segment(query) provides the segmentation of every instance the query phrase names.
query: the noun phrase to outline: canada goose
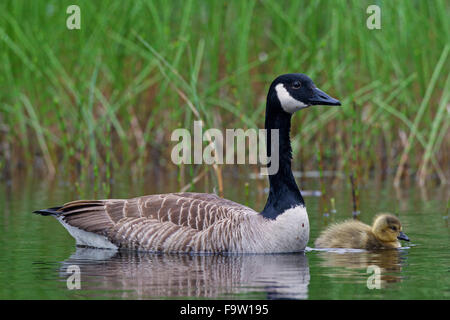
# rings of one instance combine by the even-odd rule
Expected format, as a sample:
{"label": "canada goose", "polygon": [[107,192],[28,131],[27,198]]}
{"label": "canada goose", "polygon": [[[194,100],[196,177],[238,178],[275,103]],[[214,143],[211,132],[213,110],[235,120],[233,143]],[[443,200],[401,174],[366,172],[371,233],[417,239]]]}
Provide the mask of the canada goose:
{"label": "canada goose", "polygon": [[401,246],[399,240],[409,241],[409,239],[402,231],[402,227],[398,218],[390,214],[380,214],[375,217],[372,227],[357,220],[348,220],[341,223],[332,225],[325,230],[315,242],[316,248],[349,248],[373,250],[387,248],[397,248]]}
{"label": "canada goose", "polygon": [[263,211],[259,213],[243,205],[219,197],[213,194],[193,193],[175,193],[143,196],[130,199],[82,200],[67,203],[62,206],[36,211],[37,214],[55,216],[75,239],[77,245],[82,246],[117,249],[122,248],[158,252],[199,252],[218,253],[225,252],[248,253],[275,253],[304,251],[309,238],[309,223],[304,201],[293,176],[291,168],[290,120],[294,112],[313,105],[340,105],[339,101],[329,96],[317,88],[309,77],[303,74],[287,74],[277,77],[272,83],[267,94],[265,126],[267,130],[267,153],[270,158],[271,129],[278,129],[279,161],[279,168],[277,172],[269,176],[270,189],[268,199]]}

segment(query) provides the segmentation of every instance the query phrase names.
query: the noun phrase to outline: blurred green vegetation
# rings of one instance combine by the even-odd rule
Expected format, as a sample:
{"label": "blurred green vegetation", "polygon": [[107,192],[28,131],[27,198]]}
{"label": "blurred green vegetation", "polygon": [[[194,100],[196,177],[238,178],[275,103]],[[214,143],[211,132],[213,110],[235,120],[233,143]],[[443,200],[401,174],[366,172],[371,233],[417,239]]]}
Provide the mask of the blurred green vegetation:
{"label": "blurred green vegetation", "polygon": [[[394,1],[277,1],[273,0],[247,1],[145,1],[8,0],[0,2],[0,170],[35,169],[41,167],[51,174],[60,170],[77,173],[77,177],[92,176],[108,180],[115,169],[129,167],[134,175],[152,166],[170,166],[171,131],[179,127],[192,128],[194,119],[203,119],[205,128],[262,128],[264,124],[265,98],[269,84],[279,74],[293,72],[307,73],[319,87],[342,102],[343,108],[318,107],[301,112],[293,118],[292,134],[295,168],[302,162],[302,169],[317,169],[316,145],[320,145],[325,170],[350,170],[357,166],[361,176],[379,175],[401,179],[412,177],[423,183],[429,180],[441,183],[448,179],[449,148],[449,17],[450,2],[445,0],[427,1],[412,0]],[[382,30],[369,30],[366,26],[367,8],[372,3],[381,7]],[[66,8],[72,4],[80,5],[81,12],[81,30],[68,30]]]}

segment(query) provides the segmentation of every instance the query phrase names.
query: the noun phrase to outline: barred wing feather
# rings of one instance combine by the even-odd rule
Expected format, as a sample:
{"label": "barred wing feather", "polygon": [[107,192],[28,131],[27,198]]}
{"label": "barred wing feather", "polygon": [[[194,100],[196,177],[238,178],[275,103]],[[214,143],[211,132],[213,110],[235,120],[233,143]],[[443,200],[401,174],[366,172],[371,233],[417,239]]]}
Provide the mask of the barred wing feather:
{"label": "barred wing feather", "polygon": [[105,237],[117,247],[150,251],[179,252],[203,252],[242,251],[242,230],[251,218],[256,219],[263,219],[256,211],[232,201],[221,198],[213,194],[193,193],[172,193],[166,194],[144,196],[130,199],[82,200],[70,202],[58,209],[58,217],[66,225]]}

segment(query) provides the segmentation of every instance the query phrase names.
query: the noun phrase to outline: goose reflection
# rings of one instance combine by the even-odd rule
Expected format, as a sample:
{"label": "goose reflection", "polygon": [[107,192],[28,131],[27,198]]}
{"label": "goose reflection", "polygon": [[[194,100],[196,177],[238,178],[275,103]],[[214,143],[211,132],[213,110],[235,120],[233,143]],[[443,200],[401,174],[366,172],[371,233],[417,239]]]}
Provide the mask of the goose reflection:
{"label": "goose reflection", "polygon": [[63,262],[60,271],[60,276],[67,279],[70,274],[66,273],[68,267],[72,265],[79,266],[81,273],[81,294],[92,295],[97,295],[100,289],[121,298],[140,299],[155,299],[167,297],[182,297],[235,298],[237,294],[245,294],[243,298],[256,299],[306,299],[308,295],[308,287],[310,279],[309,267],[307,257],[303,254],[249,255],[181,255],[153,254],[140,252],[107,250],[76,247],[76,252]]}
{"label": "goose reflection", "polygon": [[[361,282],[366,282],[370,274],[365,272],[373,273],[373,271],[368,271],[368,267],[373,265],[380,268],[380,272],[381,288],[385,287],[390,283],[394,283],[402,281],[402,274],[401,276],[402,266],[406,260],[407,251],[395,249],[370,251],[355,249],[337,249],[331,250],[328,249],[318,252],[321,267],[334,268],[326,273],[333,277],[350,278],[354,279],[361,276]],[[362,269],[364,273],[360,273]]]}

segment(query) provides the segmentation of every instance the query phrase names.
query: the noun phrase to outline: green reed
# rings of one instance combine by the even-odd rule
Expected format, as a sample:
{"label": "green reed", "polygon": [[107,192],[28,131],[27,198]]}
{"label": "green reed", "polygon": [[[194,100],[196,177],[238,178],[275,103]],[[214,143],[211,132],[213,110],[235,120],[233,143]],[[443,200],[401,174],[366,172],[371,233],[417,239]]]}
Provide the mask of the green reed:
{"label": "green reed", "polygon": [[[180,1],[75,1],[81,8],[81,30],[69,30],[65,27],[66,9],[73,1],[45,0],[25,1],[13,0],[0,3],[0,120],[10,129],[1,131],[0,146],[7,144],[12,153],[9,168],[34,168],[37,158],[42,159],[50,176],[64,168],[83,184],[110,178],[113,168],[128,167],[137,175],[149,165],[170,166],[171,131],[179,127],[191,128],[194,120],[201,119],[206,127],[229,128],[263,128],[267,85],[276,75],[287,72],[302,72],[311,76],[319,87],[344,103],[342,108],[315,107],[294,116],[292,128],[294,157],[301,150],[305,170],[316,166],[314,145],[318,143],[322,147],[324,167],[344,171],[357,156],[355,180],[370,176],[398,177],[398,182],[416,172],[422,184],[430,180],[445,183],[448,179],[449,119],[448,115],[449,33],[449,1],[375,1],[382,9],[382,30],[366,29],[366,8],[374,1],[276,1],[272,0],[248,1],[196,0]],[[189,168],[188,177],[197,177],[201,169]],[[358,119],[356,139],[353,120]],[[1,148],[0,158],[7,153]],[[358,150],[351,148],[357,142]]]}

